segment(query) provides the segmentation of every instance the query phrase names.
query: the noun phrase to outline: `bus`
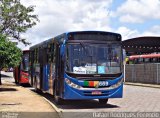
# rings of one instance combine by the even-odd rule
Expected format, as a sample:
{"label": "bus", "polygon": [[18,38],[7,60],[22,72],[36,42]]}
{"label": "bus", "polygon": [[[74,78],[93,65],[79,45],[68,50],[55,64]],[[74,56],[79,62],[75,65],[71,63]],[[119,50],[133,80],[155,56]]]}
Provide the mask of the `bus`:
{"label": "bus", "polygon": [[135,64],[150,63],[159,63],[160,61],[160,53],[154,53],[150,54],[145,54],[137,55],[133,55],[126,57],[128,58],[127,61],[128,59],[128,64]]}
{"label": "bus", "polygon": [[15,83],[18,84],[29,84],[29,78],[28,80],[29,72],[28,74],[29,66],[29,50],[24,50],[22,56],[22,60],[19,66],[15,67],[13,73],[14,73]]}
{"label": "bus", "polygon": [[48,93],[52,95],[54,99],[57,104],[63,104],[63,100],[81,100],[98,99],[100,104],[105,104],[108,102],[108,98],[122,98],[123,94],[123,65],[121,41],[121,35],[117,33],[100,31],[76,31],[74,32],[67,32],[30,47],[30,75],[29,80],[31,84],[36,90],[40,90]]}

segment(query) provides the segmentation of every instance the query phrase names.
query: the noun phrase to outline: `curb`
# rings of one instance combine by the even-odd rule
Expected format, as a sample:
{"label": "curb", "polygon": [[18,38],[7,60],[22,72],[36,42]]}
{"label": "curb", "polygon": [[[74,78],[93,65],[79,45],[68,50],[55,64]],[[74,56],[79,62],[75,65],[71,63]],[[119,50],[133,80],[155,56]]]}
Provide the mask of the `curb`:
{"label": "curb", "polygon": [[124,82],[125,86],[126,85],[139,86],[144,87],[157,88],[159,88],[160,90],[160,85],[148,84],[136,83]]}
{"label": "curb", "polygon": [[[63,117],[62,113],[62,109],[58,109],[55,105],[46,98],[44,96],[40,95],[37,93],[38,95],[42,97],[45,101],[49,103],[58,114],[59,118],[63,118],[62,115]],[[22,86],[21,86],[19,87],[26,88]]]}
{"label": "curb", "polygon": [[57,108],[56,105],[55,105],[47,99],[44,97],[43,96],[44,100],[45,100],[53,107],[58,114],[60,118],[63,118],[62,111],[62,109]]}

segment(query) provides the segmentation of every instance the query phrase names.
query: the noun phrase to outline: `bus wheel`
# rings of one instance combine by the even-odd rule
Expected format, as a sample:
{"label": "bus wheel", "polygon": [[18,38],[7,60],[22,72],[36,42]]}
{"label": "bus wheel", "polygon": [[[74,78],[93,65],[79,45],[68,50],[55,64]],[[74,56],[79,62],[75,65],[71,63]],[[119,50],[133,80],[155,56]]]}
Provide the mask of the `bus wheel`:
{"label": "bus wheel", "polygon": [[16,79],[15,78],[15,83],[18,84],[18,80]]}
{"label": "bus wheel", "polygon": [[54,101],[55,101],[57,105],[62,105],[63,103],[63,99],[58,96],[57,95],[56,86],[54,86],[54,95],[53,93],[54,97]]}
{"label": "bus wheel", "polygon": [[102,104],[107,104],[108,100],[108,98],[106,99],[99,99],[99,103]]}
{"label": "bus wheel", "polygon": [[34,82],[34,86],[36,93],[38,91],[37,84],[37,80],[35,75]]}

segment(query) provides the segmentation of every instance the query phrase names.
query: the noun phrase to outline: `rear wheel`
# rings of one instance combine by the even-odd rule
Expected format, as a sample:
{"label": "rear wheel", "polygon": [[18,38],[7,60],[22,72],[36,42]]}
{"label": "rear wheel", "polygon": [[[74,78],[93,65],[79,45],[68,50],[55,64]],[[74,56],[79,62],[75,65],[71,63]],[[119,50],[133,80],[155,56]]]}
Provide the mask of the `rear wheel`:
{"label": "rear wheel", "polygon": [[18,80],[14,77],[15,79],[15,83],[18,84]]}
{"label": "rear wheel", "polygon": [[99,103],[102,104],[107,104],[108,100],[108,98],[106,99],[99,99]]}
{"label": "rear wheel", "polygon": [[34,86],[36,93],[38,91],[37,84],[37,79],[35,75],[34,80]]}
{"label": "rear wheel", "polygon": [[57,97],[56,85],[54,85],[54,91],[53,89],[54,94],[53,92],[54,97],[54,101],[55,101],[57,105],[59,105],[63,104],[63,99],[58,96]]}

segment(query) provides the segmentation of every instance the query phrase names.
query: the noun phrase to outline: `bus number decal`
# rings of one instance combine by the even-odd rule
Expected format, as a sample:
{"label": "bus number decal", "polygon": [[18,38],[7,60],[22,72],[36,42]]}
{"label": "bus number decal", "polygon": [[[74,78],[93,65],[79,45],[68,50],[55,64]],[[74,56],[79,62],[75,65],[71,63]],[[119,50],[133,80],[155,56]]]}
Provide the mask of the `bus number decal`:
{"label": "bus number decal", "polygon": [[99,84],[99,86],[108,86],[108,82],[106,81],[100,81]]}

